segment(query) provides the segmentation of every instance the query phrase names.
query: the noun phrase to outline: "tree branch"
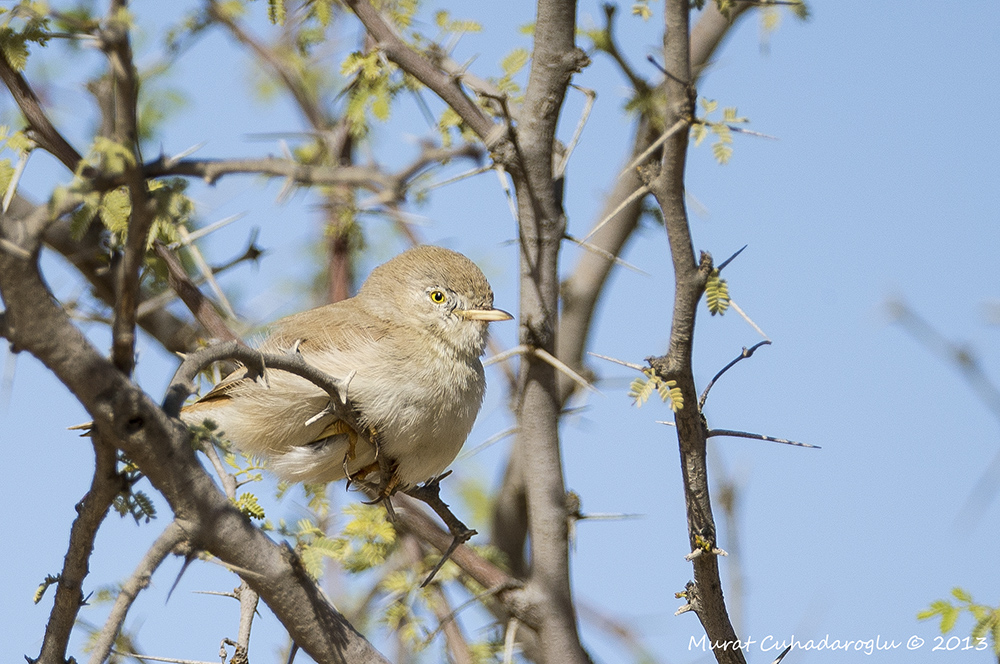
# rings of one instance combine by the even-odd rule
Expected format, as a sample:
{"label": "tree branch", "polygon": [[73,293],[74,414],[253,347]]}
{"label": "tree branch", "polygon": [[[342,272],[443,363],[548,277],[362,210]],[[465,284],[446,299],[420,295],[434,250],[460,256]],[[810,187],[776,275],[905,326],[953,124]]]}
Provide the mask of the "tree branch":
{"label": "tree branch", "polygon": [[[613,261],[595,252],[581,252],[573,271],[563,284],[563,310],[560,326],[557,357],[579,373],[587,375],[583,365],[584,353],[592,327],[594,312],[614,265]],[[728,18],[720,14],[714,2],[708,2],[691,32],[690,60],[697,79],[705,70],[708,62],[736,22],[750,6],[742,4],[733,9]],[[612,256],[620,256],[629,239],[637,228],[642,209],[641,203],[637,201],[621,211],[592,236],[589,242]],[[643,183],[634,170],[617,178],[597,219],[603,220]],[[641,154],[659,137],[660,133],[647,116],[641,116],[636,126],[635,136],[628,161]],[[573,391],[573,384],[564,378],[560,378],[560,393],[563,404]]]}
{"label": "tree branch", "polygon": [[89,572],[89,560],[92,553],[97,532],[116,496],[127,488],[124,477],[117,472],[117,456],[115,448],[96,435],[92,440],[95,452],[96,464],[90,490],[76,508],[78,515],[71,528],[68,548],[57,586],[54,602],[37,662],[41,664],[65,664],[67,647],[71,631],[76,622],[77,615],[84,602],[82,588],[83,582]]}
{"label": "tree branch", "polygon": [[[385,662],[384,658],[324,598],[291,550],[276,544],[251,524],[221,492],[194,455],[186,428],[177,420],[168,418],[158,406],[96,350],[61,310],[42,281],[36,262],[0,251],[0,293],[6,306],[4,313],[5,333],[17,348],[25,349],[44,363],[92,415],[95,433],[125,452],[169,503],[178,521],[195,546],[211,553],[232,567],[246,571],[246,579],[282,621],[295,641],[318,662]],[[0,236],[7,232],[7,221],[0,216]]]}
{"label": "tree branch", "polygon": [[[663,380],[675,380],[686,405],[675,414],[688,521],[689,541],[693,555],[694,582],[688,584],[686,610],[694,610],[712,642],[734,642],[737,637],[727,614],[719,575],[717,537],[709,492],[706,453],[706,429],[699,409],[692,365],[693,335],[697,306],[713,266],[711,256],[704,252],[696,263],[685,205],[684,177],[689,132],[680,130],[665,140],[659,173],[650,178],[649,185],[660,207],[666,229],[675,281],[673,311],[668,354],[647,360]],[[664,124],[669,127],[679,121],[691,123],[696,95],[692,73],[689,28],[690,6],[688,0],[667,0],[665,14],[664,65],[668,74],[664,82],[667,96]],[[737,664],[745,663],[743,652],[737,649],[715,649],[714,654],[719,662]]]}
{"label": "tree branch", "polygon": [[176,521],[172,521],[156,540],[120,589],[104,626],[91,643],[92,648],[88,664],[103,664],[109,656],[127,615],[138,594],[149,586],[153,574],[170,553],[186,540],[183,530]]}
{"label": "tree branch", "polygon": [[[377,167],[308,165],[291,160],[271,157],[256,159],[188,159],[176,160],[163,156],[143,166],[143,175],[148,178],[175,176],[197,177],[212,185],[224,176],[234,174],[259,174],[287,178],[301,185],[342,185],[366,189],[380,195],[380,201],[384,203],[400,200],[411,179],[431,164],[459,158],[479,159],[482,155],[481,150],[473,145],[463,145],[453,148],[425,147],[415,160],[396,173],[387,173]],[[102,184],[102,188],[112,188],[118,184],[114,179]]]}
{"label": "tree branch", "polygon": [[[355,13],[370,35],[376,40],[378,47],[387,57],[430,89],[449,105],[480,138],[491,152],[495,152],[507,138],[504,126],[491,120],[482,111],[463,91],[458,78],[440,70],[429,58],[407,45],[377,9],[368,0],[345,0],[345,4]],[[501,158],[501,163],[507,163]]]}
{"label": "tree branch", "polygon": [[26,119],[33,135],[33,139],[38,145],[52,154],[70,170],[74,172],[81,159],[80,153],[74,148],[69,143],[53,125],[44,111],[37,96],[20,73],[15,71],[1,51],[0,53],[0,78],[6,86]]}
{"label": "tree branch", "polygon": [[131,216],[125,241],[124,254],[117,276],[112,333],[112,356],[115,366],[127,375],[131,374],[135,361],[135,331],[140,291],[140,273],[145,257],[147,238],[154,219],[145,179],[138,165],[141,161],[138,139],[137,111],[138,91],[138,79],[133,60],[126,14],[127,0],[111,0],[107,24],[100,36],[102,47],[109,62],[110,76],[114,83],[114,121],[112,138],[133,153],[135,163],[125,165],[124,177],[131,204]]}
{"label": "tree branch", "polygon": [[169,285],[185,304],[199,322],[211,336],[219,340],[228,341],[234,341],[238,339],[216,310],[213,304],[197,287],[190,279],[177,257],[164,245],[157,240],[153,247],[155,254],[163,261],[167,268]]}
{"label": "tree branch", "polygon": [[274,72],[294,98],[299,109],[310,125],[318,132],[325,134],[330,130],[333,120],[324,114],[316,98],[303,83],[301,77],[284,62],[272,48],[268,48],[235,21],[229,11],[220,11],[216,0],[210,0],[207,4],[207,12],[211,18],[226,27],[236,40],[247,47]]}
{"label": "tree branch", "polygon": [[[516,145],[520,159],[514,168],[508,167],[518,199],[520,255],[520,345],[554,354],[558,331],[559,283],[558,256],[566,225],[562,204],[562,177],[554,178],[553,163],[556,129],[563,101],[572,75],[590,63],[585,54],[575,45],[576,2],[563,0],[541,0],[538,4],[531,69],[520,117]],[[532,563],[527,586],[537,599],[541,619],[538,630],[541,661],[550,662],[589,662],[589,657],[580,643],[569,575],[569,550],[567,516],[558,423],[560,409],[556,368],[535,353],[522,357],[517,411],[518,430],[514,449],[524,455],[525,488]]]}

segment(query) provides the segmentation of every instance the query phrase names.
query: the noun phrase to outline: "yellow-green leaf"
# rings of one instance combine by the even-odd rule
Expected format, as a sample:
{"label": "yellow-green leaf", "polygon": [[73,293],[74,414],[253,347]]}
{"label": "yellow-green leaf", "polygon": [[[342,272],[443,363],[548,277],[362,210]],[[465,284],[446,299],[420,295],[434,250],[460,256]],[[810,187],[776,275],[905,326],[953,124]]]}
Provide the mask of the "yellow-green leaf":
{"label": "yellow-green leaf", "polygon": [[286,17],[286,9],[284,0],[268,0],[268,17],[271,22],[276,25],[283,25]]}
{"label": "yellow-green leaf", "polygon": [[726,280],[720,278],[718,270],[714,270],[705,285],[706,303],[709,310],[712,315],[721,315],[725,313],[729,307],[729,296],[728,285]]}
{"label": "yellow-green leaf", "polygon": [[505,74],[512,76],[521,70],[527,63],[530,57],[528,50],[524,48],[517,48],[502,59],[500,65]]}
{"label": "yellow-green leaf", "polygon": [[131,203],[127,188],[123,187],[105,193],[102,198],[98,210],[106,227],[113,232],[122,233],[126,231],[131,213]]}
{"label": "yellow-green leaf", "polygon": [[714,158],[720,163],[724,165],[730,160],[733,151],[730,146],[722,142],[718,142],[712,145]]}

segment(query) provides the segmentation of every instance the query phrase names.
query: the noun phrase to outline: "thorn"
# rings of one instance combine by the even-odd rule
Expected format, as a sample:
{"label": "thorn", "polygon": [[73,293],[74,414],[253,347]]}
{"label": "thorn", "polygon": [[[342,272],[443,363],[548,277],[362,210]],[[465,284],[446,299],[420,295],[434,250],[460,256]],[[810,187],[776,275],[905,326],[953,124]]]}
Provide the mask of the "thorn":
{"label": "thorn", "polygon": [[593,352],[588,352],[589,355],[627,367],[644,373],[647,368],[640,365],[628,362]]}
{"label": "thorn", "polygon": [[166,157],[163,159],[165,168],[170,168],[177,164],[181,160],[196,152],[206,145],[208,142],[201,142],[190,147],[171,157]]}

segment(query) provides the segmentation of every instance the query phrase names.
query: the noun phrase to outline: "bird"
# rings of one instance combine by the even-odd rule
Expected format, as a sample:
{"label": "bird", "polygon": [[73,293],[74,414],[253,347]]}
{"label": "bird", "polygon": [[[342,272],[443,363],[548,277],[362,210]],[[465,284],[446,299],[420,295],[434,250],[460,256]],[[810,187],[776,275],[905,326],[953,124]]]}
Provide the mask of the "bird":
{"label": "bird", "polygon": [[[486,386],[482,358],[486,346],[489,323],[513,319],[510,313],[493,307],[493,291],[479,267],[463,254],[441,247],[426,245],[413,247],[374,269],[354,297],[292,315],[274,322],[258,350],[270,353],[298,352],[306,363],[347,384],[348,401],[370,437],[363,436],[327,408],[331,396],[316,384],[288,372],[268,370],[265,377],[253,376],[245,367],[235,370],[194,403],[182,408],[181,417],[190,426],[210,421],[236,449],[263,460],[278,477],[289,482],[322,483],[343,479],[364,480],[377,476],[381,492],[410,488],[439,477],[456,457],[469,434],[483,402]],[[379,461],[393,469],[387,478]]]}

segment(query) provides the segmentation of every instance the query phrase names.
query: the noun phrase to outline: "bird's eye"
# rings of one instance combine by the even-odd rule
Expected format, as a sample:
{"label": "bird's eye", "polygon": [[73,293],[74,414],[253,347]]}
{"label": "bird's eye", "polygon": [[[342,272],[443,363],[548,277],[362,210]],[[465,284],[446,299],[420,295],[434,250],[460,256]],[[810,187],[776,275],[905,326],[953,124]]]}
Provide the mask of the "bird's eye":
{"label": "bird's eye", "polygon": [[441,304],[445,302],[446,296],[444,292],[436,289],[429,292],[429,296],[432,302],[436,304]]}

